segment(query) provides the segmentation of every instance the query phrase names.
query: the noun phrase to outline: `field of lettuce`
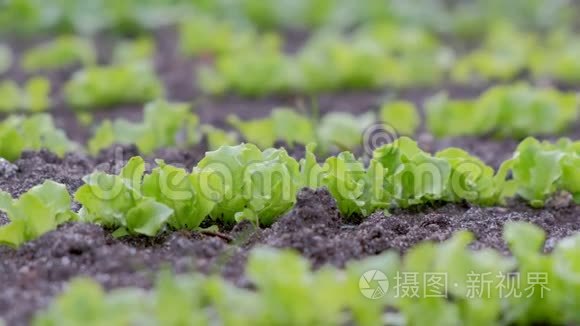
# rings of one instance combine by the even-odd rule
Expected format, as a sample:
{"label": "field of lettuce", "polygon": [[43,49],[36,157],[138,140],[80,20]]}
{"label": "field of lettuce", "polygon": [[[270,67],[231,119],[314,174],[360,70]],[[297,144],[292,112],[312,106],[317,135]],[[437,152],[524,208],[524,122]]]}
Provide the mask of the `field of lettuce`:
{"label": "field of lettuce", "polygon": [[580,2],[571,0],[113,0],[0,0],[0,325],[370,325],[580,325]]}

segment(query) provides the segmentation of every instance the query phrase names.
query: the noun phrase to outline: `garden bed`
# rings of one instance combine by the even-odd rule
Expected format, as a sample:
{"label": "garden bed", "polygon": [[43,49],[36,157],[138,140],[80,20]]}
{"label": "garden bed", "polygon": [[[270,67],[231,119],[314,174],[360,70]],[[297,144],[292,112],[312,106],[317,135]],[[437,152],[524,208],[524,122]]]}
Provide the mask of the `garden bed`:
{"label": "garden bed", "polygon": [[[153,236],[132,234],[116,237],[117,229],[72,220],[16,248],[0,245],[0,320],[9,325],[28,325],[42,311],[50,307],[73,280],[79,277],[91,278],[109,291],[121,288],[155,289],[159,273],[168,269],[176,274],[215,275],[240,288],[252,291],[257,289],[247,270],[249,257],[259,248],[292,249],[310,264],[313,271],[324,271],[329,266],[340,271],[350,271],[348,265],[364,264],[378,255],[391,251],[403,257],[426,242],[444,243],[463,231],[471,231],[474,240],[467,247],[475,253],[491,249],[502,257],[513,258],[512,246],[506,242],[505,226],[515,222],[526,222],[539,227],[547,235],[540,251],[548,257],[557,247],[560,240],[577,235],[580,230],[580,208],[571,194],[559,189],[549,191],[543,207],[531,208],[532,199],[516,195],[495,201],[490,205],[481,205],[462,198],[452,201],[439,198],[408,207],[389,205],[368,214],[343,215],[336,200],[327,188],[303,188],[297,193],[295,203],[271,225],[258,225],[261,220],[233,223],[208,217],[192,230],[163,227],[161,232]],[[323,115],[344,111],[356,118],[372,111],[378,116],[384,103],[395,99],[416,105],[421,121],[410,136],[429,156],[450,147],[461,148],[496,171],[514,156],[523,137],[497,135],[494,130],[471,135],[435,137],[426,120],[425,102],[444,91],[452,99],[475,99],[499,83],[489,80],[474,84],[445,81],[432,86],[402,87],[363,87],[346,90],[315,91],[311,94],[291,92],[250,97],[229,90],[221,95],[208,94],[194,77],[201,70],[216,63],[216,56],[209,54],[188,57],[181,53],[178,31],[175,27],[162,27],[150,32],[156,49],[153,61],[154,73],[162,82],[167,100],[191,103],[191,110],[199,119],[199,124],[235,132],[230,119],[233,114],[243,120],[268,118],[274,108],[288,108],[308,118],[314,126]],[[97,155],[91,155],[83,148],[60,156],[46,149],[22,151],[19,159],[10,162],[0,158],[0,189],[16,198],[48,180],[63,184],[72,198],[87,181],[82,179],[97,170],[117,175],[132,157],[142,156],[147,164],[145,174],[150,174],[158,159],[190,173],[212,148],[205,133],[199,140],[182,146],[163,146],[148,153],[141,153],[137,144],[117,144],[101,149]],[[41,75],[51,82],[51,105],[47,113],[70,140],[83,146],[93,137],[95,127],[106,120],[125,119],[132,122],[142,121],[144,117],[143,103],[105,105],[85,110],[75,108],[65,96],[67,82],[80,69],[79,65],[33,73],[26,72],[15,63],[0,77],[21,84],[31,77]],[[374,150],[393,141],[401,135],[387,134],[386,138],[375,142],[365,136],[354,148],[333,147],[330,151],[316,153],[318,163],[337,156],[342,149],[352,151],[368,167]],[[108,65],[113,59],[113,47],[120,39],[118,35],[103,32],[94,37],[98,64]],[[284,54],[295,54],[306,44],[311,34],[303,30],[286,29],[283,33]],[[12,38],[4,42],[11,49],[17,61],[32,47],[53,38],[54,37]],[[534,135],[538,139],[554,142],[561,137],[580,140],[580,120],[576,118],[563,132]],[[305,144],[292,144],[280,138],[273,147],[284,148],[296,162],[312,152]],[[574,83],[549,80],[549,84],[562,93],[578,91]],[[539,84],[531,72],[525,69],[510,80]],[[70,205],[74,215],[79,212],[83,204],[73,200]],[[0,227],[11,222],[6,213],[0,212]],[[475,49],[465,43],[461,50],[468,52]],[[2,120],[13,114],[0,110]],[[82,122],[87,112],[91,120]],[[397,310],[390,307],[382,307],[386,311]]]}

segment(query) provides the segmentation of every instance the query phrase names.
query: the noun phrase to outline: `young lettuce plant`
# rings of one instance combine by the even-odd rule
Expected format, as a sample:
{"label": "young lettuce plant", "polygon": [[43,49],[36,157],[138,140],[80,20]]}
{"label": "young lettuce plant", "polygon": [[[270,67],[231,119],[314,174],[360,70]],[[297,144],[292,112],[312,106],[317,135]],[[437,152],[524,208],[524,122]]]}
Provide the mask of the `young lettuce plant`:
{"label": "young lettuce plant", "polygon": [[449,190],[449,180],[451,173],[451,166],[449,162],[442,158],[434,157],[420,149],[416,142],[406,137],[401,137],[394,142],[383,146],[375,150],[373,154],[373,158],[383,165],[387,170],[386,181],[389,187],[389,191],[398,205],[404,208],[409,206],[422,204],[443,199]]}
{"label": "young lettuce plant", "polygon": [[51,116],[44,114],[37,114],[27,118],[20,116],[11,116],[0,123],[0,157],[13,161],[20,157],[21,152],[25,150],[39,150],[43,148],[47,149],[61,156],[67,152],[76,149],[78,145],[70,141],[62,130],[55,128],[53,121]]}
{"label": "young lettuce plant", "polygon": [[0,191],[0,210],[6,213],[11,222],[0,227],[0,244],[8,245],[13,247],[17,247],[26,242],[37,238],[45,233],[55,229],[60,224],[77,219],[76,216],[70,209],[71,203],[71,198],[65,186],[48,180],[41,185],[35,186],[17,199],[13,199],[10,194]]}
{"label": "young lettuce plant", "polygon": [[203,135],[206,139],[208,148],[212,151],[216,150],[220,147],[225,145],[229,146],[233,146],[240,143],[239,142],[237,133],[233,132],[229,132],[219,128],[214,127],[211,125],[201,125],[201,131]]}
{"label": "young lettuce plant", "polygon": [[145,171],[145,163],[141,157],[132,157],[118,175],[110,175],[104,172],[98,171],[83,178],[85,184],[78,189],[74,196],[76,201],[83,205],[79,213],[80,219],[85,222],[98,224],[115,229],[114,235],[121,236],[128,234],[142,234],[150,236],[156,235],[164,226],[174,212],[170,207],[150,197],[145,197],[142,192],[142,178]]}
{"label": "young lettuce plant", "polygon": [[15,111],[21,108],[21,90],[19,86],[16,82],[9,80],[0,83],[0,112],[8,112]]}
{"label": "young lettuce plant", "polygon": [[113,63],[118,65],[127,64],[131,64],[137,62],[141,62],[146,63],[151,62],[155,54],[155,45],[154,41],[150,38],[141,37],[135,40],[129,41],[123,41],[117,44],[114,49],[113,54]]}
{"label": "young lettuce plant", "polygon": [[96,52],[92,43],[86,39],[73,36],[61,36],[54,40],[37,46],[25,53],[22,62],[23,68],[27,71],[45,70],[56,69],[76,64],[91,65],[96,62]]}
{"label": "young lettuce plant", "polygon": [[562,189],[570,193],[573,197],[576,203],[580,203],[580,142],[571,143],[570,141],[564,139],[560,141],[560,145],[563,143],[567,144],[567,148],[565,150],[565,155],[561,162],[562,171],[561,186]]}
{"label": "young lettuce plant", "polygon": [[311,119],[296,112],[295,110],[287,108],[278,108],[273,110],[269,118],[243,121],[235,116],[228,117],[228,122],[236,128],[246,140],[257,145],[262,148],[267,148],[271,147],[279,140],[285,141],[288,145],[292,146],[296,144],[307,144],[315,141],[315,134],[313,125]]}
{"label": "young lettuce plant", "polygon": [[537,140],[530,137],[520,143],[514,155],[512,168],[513,176],[518,188],[517,193],[523,198],[529,201],[530,205],[534,207],[543,207],[547,198],[556,191],[558,182],[562,176],[562,167],[561,163],[565,156],[565,153],[548,143],[541,143]]}
{"label": "young lettuce plant", "polygon": [[37,112],[46,110],[50,106],[51,102],[50,97],[51,85],[48,79],[40,77],[36,77],[28,80],[22,88],[12,81],[5,81],[0,84],[0,111],[9,112],[21,110],[24,111]]}
{"label": "young lettuce plant", "polygon": [[488,206],[504,203],[504,197],[511,196],[515,193],[515,183],[512,181],[506,181],[507,175],[513,164],[511,160],[504,162],[496,174],[492,168],[488,166],[479,159],[458,148],[449,148],[437,153],[435,157],[443,159],[450,163],[451,169],[448,191],[445,200],[455,202],[462,200],[481,205]]}
{"label": "young lettuce plant", "polygon": [[89,67],[75,73],[65,86],[65,100],[74,108],[80,110],[88,110],[100,107],[109,107],[113,105],[125,103],[141,103],[153,100],[161,97],[164,93],[164,88],[162,83],[155,74],[152,67],[148,64],[139,63],[123,65],[102,67]]}
{"label": "young lettuce plant", "polygon": [[379,161],[374,159],[370,163],[368,169],[349,152],[343,152],[338,155],[328,158],[322,168],[324,172],[322,179],[322,185],[327,187],[336,200],[340,211],[343,215],[348,217],[353,215],[368,216],[377,210],[382,209],[387,209],[390,205],[390,197],[387,191],[386,180],[385,178],[387,171]]}
{"label": "young lettuce plant", "polygon": [[[201,70],[198,76],[198,82],[203,90],[212,94],[222,94],[227,91],[231,90],[245,96],[252,97],[261,96],[273,93],[286,93],[296,90],[301,81],[300,72],[296,69],[294,61],[280,50],[279,36],[268,34],[261,38],[259,43],[240,48],[233,52],[217,57],[214,66]],[[259,58],[255,56],[256,50],[262,54]]]}
{"label": "young lettuce plant", "polygon": [[375,115],[371,112],[357,116],[346,113],[338,112],[326,114],[321,120],[317,132],[317,137],[322,150],[327,152],[334,148],[341,150],[350,150],[359,147],[363,144],[365,131],[369,127],[375,122]]}
{"label": "young lettuce plant", "polygon": [[579,157],[580,149],[580,142],[572,142],[567,139],[562,139],[558,142],[554,144],[547,142],[542,142],[530,137],[520,143],[513,158],[513,174],[514,180],[517,185],[517,191],[520,196],[528,201],[534,207],[542,207],[550,196],[560,189],[569,192],[573,197],[576,202],[580,202],[580,188],[577,183],[580,173]]}
{"label": "young lettuce plant", "polygon": [[206,187],[204,195],[216,201],[216,205],[209,216],[215,219],[221,219],[229,223],[246,219],[266,225],[270,225],[279,217],[291,208],[295,202],[296,195],[301,183],[299,165],[297,161],[289,156],[284,149],[269,149],[262,152],[259,148],[252,144],[242,144],[235,146],[222,146],[218,150],[206,153],[205,157],[201,160],[196,168],[200,173],[208,175],[200,182]]}
{"label": "young lettuce plant", "polygon": [[181,51],[185,54],[190,55],[213,55],[220,56],[232,53],[241,48],[247,48],[260,41],[256,32],[250,28],[245,28],[231,24],[207,15],[198,15],[186,20],[179,26],[179,42]]}
{"label": "young lettuce plant", "polygon": [[414,135],[420,124],[420,117],[418,112],[413,103],[405,101],[395,101],[383,105],[380,110],[380,117],[382,122],[394,128],[398,133],[409,136]]}
{"label": "young lettuce plant", "polygon": [[335,33],[322,33],[309,41],[300,52],[297,59],[302,74],[306,90],[310,92],[316,92],[343,89],[362,89],[375,88],[384,83],[384,75],[381,69],[386,56],[380,45],[375,41],[367,37],[360,37],[346,38]]}
{"label": "young lettuce plant", "polygon": [[43,111],[49,108],[52,103],[50,98],[51,88],[51,84],[49,80],[45,78],[40,77],[36,77],[28,80],[24,86],[21,93],[22,102],[21,106],[25,109],[30,111],[35,112]]}
{"label": "young lettuce plant", "polygon": [[305,156],[300,162],[300,169],[303,186],[315,189],[325,186],[336,200],[339,209],[343,215],[349,217],[355,215],[367,216],[377,210],[388,208],[390,204],[390,198],[385,181],[387,170],[376,160],[371,160],[369,167],[365,168],[362,162],[358,160],[349,152],[342,152],[337,156],[328,158],[322,166],[318,163],[314,152],[315,148],[314,144],[308,144]]}
{"label": "young lettuce plant", "polygon": [[158,202],[174,210],[167,223],[174,229],[196,229],[215,207],[215,202],[205,195],[203,187],[210,187],[213,185],[200,183],[210,179],[209,176],[213,171],[207,170],[202,171],[194,169],[193,173],[189,174],[183,169],[171,166],[166,164],[161,160],[156,160],[157,166],[152,172],[144,177],[142,187],[142,194],[147,197],[153,198]]}
{"label": "young lettuce plant", "polygon": [[119,119],[112,122],[108,121],[103,122],[95,132],[94,137],[88,141],[89,152],[95,156],[99,151],[116,143],[121,144],[136,144],[142,154],[150,154],[155,150],[162,147],[177,146],[182,147],[198,143],[200,139],[200,134],[198,128],[199,119],[198,116],[190,112],[190,105],[182,103],[167,102],[163,100],[158,100],[145,105],[143,122],[139,123],[130,122],[123,119]]}
{"label": "young lettuce plant", "polygon": [[433,134],[437,137],[471,135],[482,135],[493,132],[498,136],[521,138],[531,134],[546,135],[562,132],[578,117],[578,98],[576,94],[549,90],[534,89],[525,84],[514,84],[516,85],[497,86],[488,90],[475,100],[449,100],[445,95],[441,94],[432,98],[426,103],[427,125]]}
{"label": "young lettuce plant", "polygon": [[535,89],[526,84],[516,84],[508,86],[497,86],[485,92],[477,101],[477,111],[490,113],[496,111],[497,115],[489,115],[490,119],[496,118],[496,133],[500,136],[512,136],[520,138],[530,135],[546,135],[559,133],[565,130],[578,116],[578,94],[561,92],[553,89]]}
{"label": "young lettuce plant", "polygon": [[482,111],[475,108],[473,101],[467,100],[451,100],[446,93],[440,93],[428,99],[425,104],[426,116],[426,123],[429,130],[436,137],[475,135],[484,134],[491,131],[495,126],[497,119],[496,108],[491,111]]}

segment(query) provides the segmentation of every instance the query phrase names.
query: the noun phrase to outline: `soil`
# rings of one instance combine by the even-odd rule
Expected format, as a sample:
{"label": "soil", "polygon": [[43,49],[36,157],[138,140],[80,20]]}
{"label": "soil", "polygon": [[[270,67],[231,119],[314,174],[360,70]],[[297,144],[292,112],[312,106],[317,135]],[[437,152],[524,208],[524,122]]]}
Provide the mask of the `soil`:
{"label": "soil", "polygon": [[[64,225],[16,250],[0,246],[0,316],[9,325],[27,325],[36,310],[46,307],[72,277],[83,276],[92,277],[109,289],[124,286],[150,287],[157,271],[168,266],[177,272],[219,273],[239,286],[252,286],[243,273],[249,249],[263,245],[296,250],[311,261],[315,269],[327,264],[343,267],[347,262],[378,254],[387,250],[396,250],[402,254],[421,241],[443,241],[459,230],[469,230],[475,234],[472,249],[493,248],[509,254],[501,235],[504,222],[515,220],[527,221],[541,226],[548,233],[544,249],[548,253],[559,239],[580,231],[580,206],[571,204],[569,198],[559,195],[545,209],[533,209],[518,200],[511,201],[506,207],[485,208],[463,204],[445,204],[395,211],[388,215],[378,212],[358,222],[346,221],[340,216],[334,200],[325,189],[300,191],[296,206],[269,228],[259,229],[249,223],[241,223],[232,228],[222,226],[219,233],[178,231],[164,233],[155,238],[133,237],[113,239],[110,231],[95,225],[72,223]],[[188,59],[179,54],[174,30],[166,29],[155,33],[160,55],[155,60],[158,73],[166,85],[169,99],[192,102],[203,123],[226,128],[225,117],[233,113],[245,119],[267,116],[272,107],[290,106],[311,115],[311,103],[316,102],[322,114],[333,111],[343,111],[357,114],[377,109],[385,98],[394,95],[420,105],[428,97],[444,89],[453,97],[473,97],[485,90],[485,86],[461,87],[446,85],[431,89],[360,91],[322,94],[314,98],[304,95],[272,96],[250,99],[237,96],[209,97],[201,94],[195,82],[193,72],[208,59],[200,60]],[[122,145],[103,150],[96,158],[80,153],[69,153],[62,159],[46,151],[24,153],[20,159],[13,163],[0,161],[0,189],[17,196],[48,179],[65,184],[72,194],[82,183],[82,177],[96,169],[112,172],[118,170],[130,157],[140,154],[134,145]],[[489,136],[435,139],[422,128],[416,136],[423,148],[432,152],[451,146],[463,148],[495,167],[512,155],[519,140],[499,140]],[[58,95],[51,112],[60,128],[64,128],[71,139],[83,143],[90,137],[91,129],[80,125],[69,107]],[[191,168],[202,158],[208,147],[203,143],[187,149],[161,149],[146,159],[152,163],[154,158],[160,158],[171,164]],[[141,119],[141,105],[120,105],[95,111],[95,121],[110,118],[124,118],[135,121]],[[75,69],[71,68],[46,74],[53,83],[53,94],[60,94],[63,86]],[[107,62],[115,38],[98,36],[101,62]],[[288,51],[293,53],[304,41],[305,35],[296,33],[289,37]],[[25,49],[43,39],[10,43],[19,58]],[[16,67],[3,76],[22,82],[29,76]],[[564,135],[576,140],[580,139],[580,124],[576,124]],[[289,151],[296,159],[303,156],[304,146],[297,146]],[[0,214],[0,225],[8,222],[4,214]],[[281,141],[277,146],[287,147]]]}

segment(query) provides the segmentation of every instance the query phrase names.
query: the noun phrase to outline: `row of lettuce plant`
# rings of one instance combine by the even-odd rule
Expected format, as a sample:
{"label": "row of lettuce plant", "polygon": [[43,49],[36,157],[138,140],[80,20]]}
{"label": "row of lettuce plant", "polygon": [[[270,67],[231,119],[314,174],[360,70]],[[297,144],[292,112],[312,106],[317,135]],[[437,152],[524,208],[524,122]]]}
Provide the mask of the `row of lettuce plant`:
{"label": "row of lettuce plant", "polygon": [[449,99],[445,93],[441,93],[431,98],[425,102],[426,119],[427,129],[434,135],[438,137],[450,136],[483,135],[494,133],[499,136],[521,138],[531,135],[547,135],[561,133],[577,121],[579,97],[577,93],[559,91],[552,88],[533,88],[526,84],[512,84],[492,87],[476,98],[463,100]]}
{"label": "row of lettuce plant", "polygon": [[[455,82],[468,83],[474,80],[512,80],[528,67],[537,79],[551,78],[572,82],[580,70],[573,61],[577,41],[565,46],[568,34],[562,32],[551,35],[547,42],[553,45],[554,50],[544,51],[543,44],[532,36],[501,27],[495,28],[481,48],[458,58],[451,49],[446,47],[433,35],[421,29],[384,24],[366,25],[346,36],[340,33],[322,32],[315,35],[294,55],[285,53],[281,39],[276,33],[260,33],[251,28],[240,28],[222,21],[201,16],[202,18],[184,22],[180,29],[180,43],[183,52],[193,55],[210,54],[214,56],[214,64],[202,67],[197,73],[200,85],[207,93],[220,94],[233,91],[252,96],[283,92],[316,93],[329,90],[378,88],[388,86],[404,87],[434,85],[445,79],[448,73]],[[80,64],[87,66],[75,75],[65,88],[65,98],[70,105],[77,108],[95,108],[120,103],[147,101],[162,93],[162,85],[152,68],[142,68],[150,65],[155,46],[151,39],[144,38],[119,43],[113,54],[112,66],[94,66],[96,56],[93,44],[83,37],[63,36],[53,41],[41,44],[25,53],[21,64],[26,71],[57,68]],[[257,48],[262,54],[258,61],[253,54]],[[118,84],[106,82],[110,80],[119,80]],[[114,92],[118,89],[131,90],[126,92]],[[538,51],[539,43],[543,51]]]}
{"label": "row of lettuce plant", "polygon": [[[375,88],[387,86],[401,87],[434,85],[446,80],[461,84],[473,84],[498,80],[503,81],[515,80],[527,70],[531,71],[533,79],[541,81],[548,79],[572,83],[580,79],[580,67],[573,58],[579,43],[569,32],[557,31],[545,37],[521,32],[506,24],[499,24],[493,28],[481,46],[471,51],[453,50],[445,45],[434,35],[421,29],[382,23],[363,26],[348,35],[324,31],[315,35],[296,53],[291,55],[284,52],[280,40],[270,33],[259,37],[253,29],[246,30],[219,20],[212,22],[206,19],[202,22],[195,21],[183,23],[181,30],[181,47],[187,54],[213,53],[217,58],[213,67],[203,69],[198,75],[199,83],[207,92],[221,94],[228,91],[233,91],[250,96],[281,92],[316,92],[340,89]],[[194,38],[213,24],[220,32],[216,38]],[[250,53],[257,48],[263,52],[265,64],[260,65]],[[240,41],[230,42],[238,36]],[[550,45],[550,49],[546,51],[546,44]]]}
{"label": "row of lettuce plant", "polygon": [[[24,71],[29,72],[45,71],[80,66],[92,66],[97,64],[97,50],[91,39],[86,37],[67,35],[57,37],[52,40],[43,42],[27,50],[20,61],[20,66]],[[110,64],[118,64],[133,63],[141,61],[150,61],[155,53],[155,44],[151,38],[143,37],[130,40],[124,40],[116,42],[112,51]]]}
{"label": "row of lettuce plant", "polygon": [[[375,114],[371,112],[358,116],[347,113],[330,113],[323,116],[319,121],[292,108],[274,108],[269,117],[252,120],[242,120],[233,114],[226,119],[239,133],[243,139],[264,149],[275,146],[276,142],[283,141],[289,146],[308,144],[313,142],[319,144],[319,151],[326,153],[341,150],[351,150],[361,147],[366,129],[374,125],[383,127],[389,131],[412,136],[420,123],[418,112],[412,103],[404,101],[393,101],[382,106],[379,115],[384,124],[380,124]],[[210,150],[216,149],[223,145],[234,145],[239,143],[239,134],[207,125],[199,126],[199,117],[190,111],[190,106],[186,104],[158,100],[145,105],[143,122],[131,122],[121,119],[111,121],[106,120],[95,130],[94,135],[88,142],[89,153],[96,155],[101,150],[115,144],[136,144],[142,154],[148,155],[162,147],[184,147],[199,143],[201,136],[205,137]]]}
{"label": "row of lettuce plant", "polygon": [[517,30],[506,24],[500,24],[491,29],[483,42],[479,47],[463,56],[459,56],[450,71],[450,79],[457,83],[504,81],[512,80],[528,72],[531,78],[540,81],[555,81],[574,84],[580,81],[580,65],[575,59],[580,45],[580,41],[571,30],[556,30],[544,36],[526,33]]}
{"label": "row of lettuce plant", "polygon": [[349,263],[343,270],[327,266],[313,272],[307,260],[294,252],[264,248],[252,249],[246,268],[246,274],[253,285],[253,289],[239,288],[217,275],[172,275],[168,271],[160,273],[152,289],[122,288],[107,292],[96,282],[87,278],[76,279],[43,311],[37,313],[32,325],[74,325],[78,324],[101,325],[151,324],[158,325],[289,325],[381,325],[385,324],[432,325],[524,325],[540,323],[557,324],[575,324],[580,322],[580,269],[577,254],[580,250],[580,234],[562,239],[550,254],[543,254],[544,231],[533,225],[520,222],[507,222],[503,232],[513,256],[507,257],[492,249],[472,250],[467,247],[474,238],[470,232],[462,231],[442,243],[425,242],[414,247],[401,258],[397,252],[390,251],[363,260]]}
{"label": "row of lettuce plant", "polygon": [[350,28],[363,23],[389,21],[401,25],[421,27],[432,30],[440,34],[453,35],[464,38],[479,38],[492,26],[499,22],[507,22],[528,30],[543,30],[551,28],[572,26],[575,16],[574,11],[569,9],[569,1],[563,0],[549,2],[522,0],[507,1],[495,0],[482,0],[467,2],[455,2],[414,0],[410,2],[371,0],[343,0],[339,1],[323,0],[313,2],[306,0],[244,0],[235,2],[178,0],[168,1],[148,1],[126,0],[121,3],[113,0],[94,0],[90,4],[68,1],[48,4],[40,0],[13,0],[0,3],[0,32],[31,34],[47,31],[87,33],[92,34],[105,30],[128,34],[136,34],[191,18],[192,13],[215,16],[235,22],[243,22],[265,29],[280,28],[284,29],[309,28]]}
{"label": "row of lettuce plant", "polygon": [[[513,158],[503,163],[497,172],[477,158],[458,148],[449,148],[432,155],[421,150],[413,140],[403,137],[390,144],[376,149],[367,165],[347,151],[330,157],[322,164],[317,161],[312,146],[308,146],[305,156],[300,162],[289,156],[284,149],[267,149],[263,151],[253,144],[225,146],[209,153],[190,171],[158,161],[151,173],[145,175],[146,165],[141,157],[133,157],[117,175],[97,171],[83,179],[85,184],[78,189],[73,198],[83,206],[78,214],[70,213],[73,219],[102,225],[115,229],[115,235],[140,234],[152,236],[165,229],[197,229],[207,217],[227,224],[247,220],[266,227],[293,207],[297,192],[303,187],[317,188],[326,187],[334,197],[343,216],[368,216],[378,210],[388,210],[395,207],[403,208],[437,202],[465,202],[487,206],[504,204],[506,198],[518,195],[535,207],[541,207],[557,192],[564,191],[570,193],[576,202],[580,203],[580,189],[577,181],[580,174],[580,144],[564,139],[554,144],[529,138],[521,143]],[[18,230],[38,230],[37,223],[44,223],[32,213],[46,210],[44,206],[33,206],[27,200],[22,204],[24,196],[1,208],[7,212],[12,222],[0,230],[14,230],[14,221],[19,221]],[[0,241],[16,246],[31,237],[10,231],[2,231],[9,235]],[[47,226],[54,228],[58,216],[54,213],[50,224],[42,224],[45,231]],[[11,207],[32,206],[19,215]],[[36,197],[45,192],[34,188],[28,196]],[[66,205],[71,199],[54,202]],[[4,204],[11,202],[4,193]],[[51,188],[45,184],[39,189]],[[511,170],[513,178],[507,178]],[[68,198],[68,192],[61,195]]]}
{"label": "row of lettuce plant", "polygon": [[[556,134],[564,131],[578,119],[578,98],[576,94],[557,91],[552,89],[534,89],[524,84],[493,87],[474,100],[450,100],[443,93],[428,99],[425,104],[427,130],[437,137],[494,134],[504,137],[522,138],[530,134]],[[398,134],[413,136],[421,123],[419,112],[413,103],[405,101],[390,101],[381,106],[377,114],[371,112],[357,116],[346,113],[335,112],[326,114],[319,118],[312,117],[290,108],[278,108],[273,110],[269,117],[244,121],[233,115],[226,120],[237,130],[243,139],[264,149],[275,146],[278,141],[283,141],[288,145],[317,143],[319,153],[329,153],[360,148],[372,141],[372,131],[380,132],[391,138],[396,138]],[[115,144],[136,144],[142,154],[147,155],[162,147],[185,147],[199,143],[202,136],[206,137],[209,149],[213,150],[222,145],[233,145],[239,143],[237,134],[209,126],[199,126],[199,117],[191,111],[189,104],[156,100],[145,105],[143,122],[131,122],[121,119],[112,121],[106,120],[99,125],[86,145],[89,153],[95,156],[101,150]],[[143,96],[156,97],[143,91],[148,90],[155,93],[154,87],[148,88],[147,79],[141,84],[136,84],[129,78],[118,78],[116,83],[109,82],[107,76],[116,76],[118,71],[110,70],[102,71],[98,68],[95,73],[104,77],[98,85],[87,81],[83,74],[76,77],[77,82],[67,89],[74,97],[79,108],[86,108],[85,104],[91,102],[87,96],[102,103],[112,103],[120,96],[128,100]],[[5,93],[4,102],[22,102],[21,106],[37,111],[46,107],[48,80],[31,78],[23,91],[11,84],[0,86],[0,93]],[[17,159],[21,150],[45,147],[61,155],[72,148],[70,140],[59,144],[37,133],[30,133],[26,140],[0,143],[0,156],[10,160]],[[9,119],[0,125],[0,132],[3,136],[18,134],[22,136],[28,125],[44,125],[34,127],[46,133],[59,134],[60,138],[66,139],[62,131],[55,129],[50,116],[41,115],[28,118],[18,117]],[[120,90],[110,85],[127,84],[135,90],[134,94],[127,88]],[[21,96],[22,91],[29,95]],[[36,139],[41,136],[47,139]]]}
{"label": "row of lettuce plant", "polygon": [[[570,82],[577,80],[580,70],[574,59],[578,42],[563,31],[555,32],[544,41],[535,36],[518,32],[508,25],[500,25],[494,28],[482,46],[474,51],[458,55],[432,34],[422,29],[382,23],[362,26],[348,35],[337,32],[322,32],[314,35],[296,54],[290,55],[284,52],[281,37],[274,33],[263,33],[199,14],[195,19],[187,20],[180,27],[180,42],[183,52],[193,55],[210,54],[215,56],[215,64],[201,68],[197,75],[201,86],[208,93],[217,94],[234,91],[247,95],[262,95],[280,92],[296,92],[315,93],[328,90],[377,88],[387,86],[403,87],[433,85],[445,79],[448,74],[453,82],[468,83],[479,80],[514,80],[523,70],[530,70],[538,81],[548,78]],[[78,64],[93,66],[96,60],[95,48],[87,38],[64,36],[53,41],[41,44],[25,53],[21,63],[25,70],[51,69]],[[158,92],[159,83],[151,70],[152,76],[121,67],[133,63],[150,61],[154,51],[154,44],[150,39],[140,38],[133,42],[122,42],[115,48],[111,68],[102,67],[98,70],[109,70],[108,77],[112,77],[114,69],[119,76],[126,76],[138,85],[144,80],[155,90],[143,93]],[[110,94],[116,100],[102,101],[103,95],[84,96],[92,102],[80,105],[74,95],[67,92],[67,99],[72,106],[100,107],[104,104],[152,99],[148,96],[123,98],[122,94]],[[104,75],[91,72],[97,68],[86,68],[90,71],[82,73],[86,82],[98,90]],[[259,48],[262,55],[258,61],[253,54]],[[0,61],[11,61],[7,55],[1,55]],[[131,87],[131,83],[124,83],[125,88]],[[78,78],[69,83],[78,84]],[[550,51],[544,50],[548,43]],[[9,66],[9,62],[0,65]]]}
{"label": "row of lettuce plant", "polygon": [[[543,89],[533,88],[526,84],[515,84],[492,87],[475,99],[463,100],[449,99],[444,92],[425,100],[426,122],[427,130],[436,137],[489,135],[493,134],[500,137],[524,138],[528,135],[551,135],[565,132],[578,118],[578,94],[570,92],[562,92],[551,88]],[[406,101],[392,101],[384,104],[379,111],[379,119],[372,113],[355,116],[345,113],[331,113],[324,115],[318,122],[289,109],[275,109],[267,118],[243,121],[235,116],[228,117],[228,122],[242,134],[243,138],[264,148],[273,146],[277,140],[285,140],[288,144],[317,142],[323,149],[334,148],[351,150],[361,146],[364,142],[365,130],[374,127],[381,127],[383,132],[406,135],[414,135],[421,122],[419,113],[414,104]]]}
{"label": "row of lettuce plant", "polygon": [[[97,55],[95,47],[89,39],[76,36],[62,36],[50,41],[42,43],[25,52],[20,61],[21,69],[28,73],[64,68],[72,68],[81,67],[64,86],[64,96],[67,103],[75,109],[92,109],[125,103],[143,103],[159,97],[164,93],[164,88],[152,66],[152,59],[155,53],[155,44],[150,38],[144,37],[133,40],[122,41],[118,42],[113,50],[110,65],[97,65]],[[50,105],[50,83],[46,78],[37,77],[30,80],[21,88],[15,82],[8,80],[0,83],[0,111],[19,111],[26,110],[33,111],[46,110]],[[0,48],[0,73],[16,63],[8,49]]]}
{"label": "row of lettuce plant", "polygon": [[[181,43],[186,53],[197,54],[202,49],[216,55],[215,63],[211,66],[203,68],[198,74],[198,80],[202,89],[213,94],[222,94],[229,91],[233,91],[250,96],[257,96],[271,93],[290,92],[314,93],[327,90],[376,88],[388,85],[401,87],[412,86],[432,85],[442,79],[447,66],[452,63],[452,51],[444,47],[432,36],[423,30],[382,24],[374,26],[366,26],[347,36],[334,32],[321,32],[311,37],[306,44],[293,54],[286,53],[279,38],[269,33],[260,37],[250,30],[244,38],[225,47],[219,46],[239,33],[233,25],[228,28],[222,27],[224,40],[211,39],[202,45],[203,39],[196,38],[195,42],[190,40],[192,34],[205,27],[196,22],[187,23],[182,29]],[[260,61],[253,54],[257,48],[261,51]]]}

